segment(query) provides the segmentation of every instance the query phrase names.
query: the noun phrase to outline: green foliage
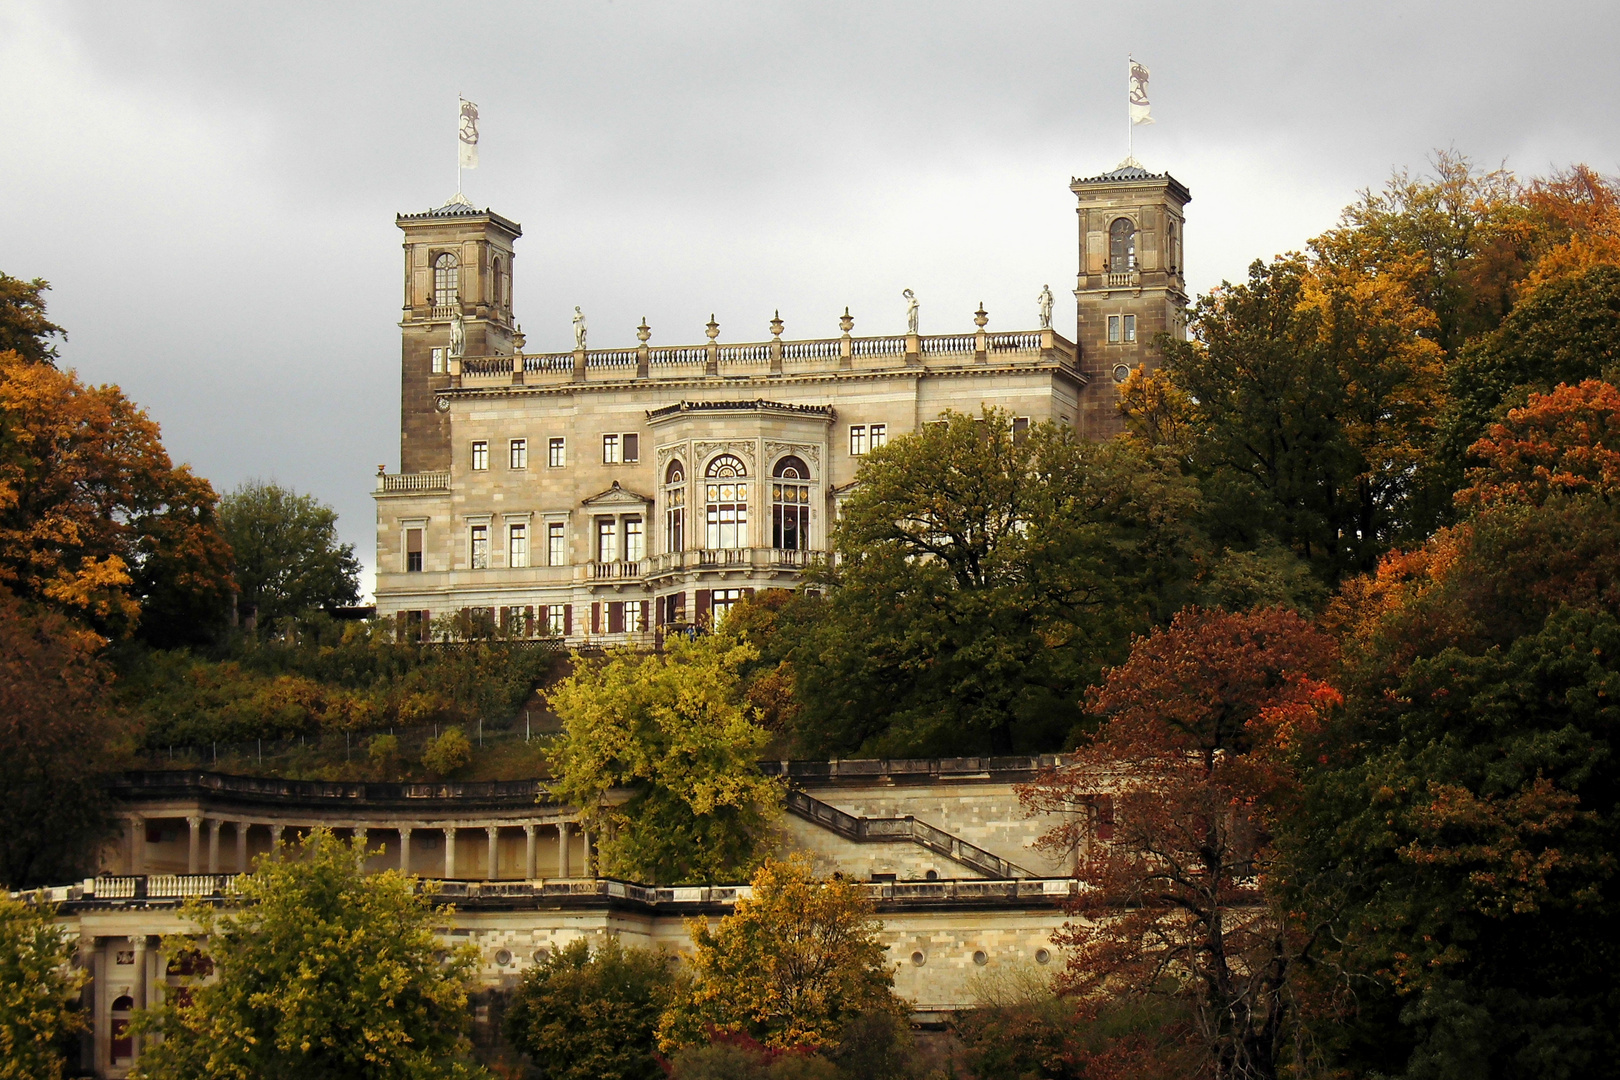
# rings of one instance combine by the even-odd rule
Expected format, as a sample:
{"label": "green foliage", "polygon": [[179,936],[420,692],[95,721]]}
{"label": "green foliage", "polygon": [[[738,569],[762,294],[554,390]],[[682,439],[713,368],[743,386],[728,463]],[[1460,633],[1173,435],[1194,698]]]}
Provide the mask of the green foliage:
{"label": "green foliage", "polygon": [[804,604],[783,617],[798,711],[792,722],[803,752],[911,755],[1049,750],[1067,738],[1081,718],[1079,696],[1104,665],[1121,658],[1131,636],[1173,612],[1194,571],[1200,541],[1188,522],[1198,508],[1197,488],[1166,458],[1122,443],[1088,444],[1048,422],[1015,439],[1008,414],[990,408],[982,420],[954,412],[869,454],[834,534],[839,565],[825,577],[826,602]]}
{"label": "green foliage", "polygon": [[0,352],[15,351],[27,362],[54,365],[59,351],[50,339],[59,336],[65,340],[67,335],[61,327],[48,321],[45,316],[46,306],[43,293],[51,287],[44,279],[21,280],[0,272]]}
{"label": "green foliage", "polygon": [[548,677],[559,659],[550,649],[493,640],[446,645],[396,641],[390,621],[338,624],[318,616],[267,642],[244,636],[213,655],[125,647],[117,655],[116,701],[142,725],[147,747],[194,746],[350,730],[471,724],[513,716],[536,685]]}
{"label": "green foliage", "polygon": [[336,536],[337,512],[309,495],[301,495],[275,484],[251,479],[220,500],[219,519],[234,554],[234,574],[239,593],[238,608],[244,616],[256,615],[261,631],[268,632],[282,619],[301,616],[314,609],[330,609],[357,602],[359,567],[352,544],[340,544]]}
{"label": "green foliage", "polygon": [[70,967],[73,949],[60,926],[55,924],[50,910],[10,897],[0,890],[0,1080],[57,1080],[64,1075],[65,1063],[62,1052],[68,1037],[85,1028],[84,1018],[75,1010],[75,995],[88,976]]}
{"label": "green foliage", "polygon": [[[746,876],[758,867],[781,796],[776,782],[758,773],[756,761],[769,736],[741,700],[739,669],[758,655],[725,633],[669,642],[666,653],[645,655],[620,650],[599,663],[576,658],[575,672],[549,692],[548,701],[564,724],[563,736],[552,756],[554,798],[580,807],[600,838],[600,856],[606,873],[654,883],[728,883]],[[629,794],[626,802],[607,801],[614,791]]]}
{"label": "green foliage", "polygon": [[667,1051],[704,1044],[716,1033],[735,1033],[777,1050],[837,1047],[854,1019],[865,1014],[903,1015],[904,1006],[892,991],[893,978],[870,901],[859,883],[839,877],[817,879],[803,855],[780,861],[767,861],[752,878],[752,896],[740,899],[712,931],[706,920],[688,920],[695,951],[688,963],[688,978],[660,1022],[659,1043]]}
{"label": "green foliage", "polygon": [[431,1080],[488,1076],[467,1061],[468,988],[477,964],[477,950],[468,945],[445,955],[430,926],[436,912],[430,898],[413,893],[412,881],[394,871],[362,874],[357,850],[316,829],[293,858],[263,860],[239,882],[239,905],[223,911],[201,901],[191,902],[184,911],[200,933],[166,942],[167,950],[198,952],[219,972],[217,981],[191,980],[187,996],[177,995],[138,1019],[136,1029],[163,1036],[144,1050],[133,1076],[140,1080],[253,1080],[296,1077],[302,1080]]}
{"label": "green foliage", "polygon": [[443,776],[453,773],[470,762],[472,755],[472,747],[467,737],[459,727],[450,727],[428,742],[423,751],[422,764],[432,775]]}
{"label": "green foliage", "polygon": [[617,938],[609,937],[593,953],[585,939],[577,939],[528,971],[514,994],[503,1021],[507,1040],[530,1057],[544,1080],[658,1080],[664,1075],[654,1056],[656,1028],[675,979],[675,956],[662,951],[624,947]]}
{"label": "green foliage", "polygon": [[104,709],[107,671],[96,655],[101,640],[54,612],[20,601],[0,587],[0,748],[0,889],[59,884],[94,872],[98,846],[113,831],[109,802],[101,781],[111,759],[110,741],[118,727]]}

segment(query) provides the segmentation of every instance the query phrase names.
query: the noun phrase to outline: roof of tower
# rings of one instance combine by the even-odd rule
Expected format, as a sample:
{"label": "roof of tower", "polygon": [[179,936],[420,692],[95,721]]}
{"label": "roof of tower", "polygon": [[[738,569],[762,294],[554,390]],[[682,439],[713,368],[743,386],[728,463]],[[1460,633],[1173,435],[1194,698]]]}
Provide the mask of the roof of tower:
{"label": "roof of tower", "polygon": [[1095,176],[1075,178],[1071,181],[1071,189],[1086,184],[1102,184],[1147,181],[1163,181],[1175,189],[1185,203],[1191,201],[1190,193],[1187,188],[1167,172],[1161,173],[1151,173],[1133,159],[1129,159],[1113,170]]}
{"label": "roof of tower", "polygon": [[453,197],[442,206],[423,212],[396,215],[396,221],[423,221],[449,219],[479,218],[486,217],[506,227],[516,234],[521,236],[521,226],[502,217],[487,208],[481,210],[458,191]]}

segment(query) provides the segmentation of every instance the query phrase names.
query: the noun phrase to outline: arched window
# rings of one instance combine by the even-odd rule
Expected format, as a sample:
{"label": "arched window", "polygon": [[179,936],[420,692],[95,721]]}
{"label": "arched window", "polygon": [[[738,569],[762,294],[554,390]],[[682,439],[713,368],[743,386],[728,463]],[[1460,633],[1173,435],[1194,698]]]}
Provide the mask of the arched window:
{"label": "arched window", "polygon": [[111,1004],[111,1055],[114,1064],[122,1064],[134,1058],[134,1042],[132,1034],[129,1030],[134,1004],[133,998],[128,995],[120,995]]}
{"label": "arched window", "polygon": [[810,488],[807,482],[811,474],[802,459],[795,456],[786,456],[775,465],[772,487],[773,519],[773,548],[800,551],[809,549],[809,528]]}
{"label": "arched window", "polygon": [[434,287],[434,306],[447,306],[457,302],[459,293],[459,261],[453,253],[445,252],[436,257],[433,265]]}
{"label": "arched window", "polygon": [[1110,272],[1119,273],[1136,269],[1135,237],[1135,225],[1128,219],[1122,217],[1114,221],[1110,228]]}
{"label": "arched window", "polygon": [[746,468],[738,458],[730,455],[720,455],[711,461],[706,470],[705,499],[705,547],[711,550],[744,548],[748,546]]}
{"label": "arched window", "polygon": [[686,491],[683,462],[677,459],[671,461],[666,471],[664,492],[666,512],[666,552],[677,553],[684,550],[685,534],[685,513]]}

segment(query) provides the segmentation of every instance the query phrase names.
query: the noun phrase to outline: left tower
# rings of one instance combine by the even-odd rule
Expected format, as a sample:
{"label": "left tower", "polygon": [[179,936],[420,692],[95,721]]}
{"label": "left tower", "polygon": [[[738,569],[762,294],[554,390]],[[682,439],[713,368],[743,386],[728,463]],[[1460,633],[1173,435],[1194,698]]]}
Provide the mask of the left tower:
{"label": "left tower", "polygon": [[458,312],[464,324],[464,356],[510,355],[515,324],[512,313],[513,249],[522,227],[486,209],[480,211],[459,194],[447,204],[424,213],[396,215],[396,223],[404,234],[404,299],[402,318],[401,473],[448,470],[451,460],[449,412],[440,402],[441,391],[448,387],[453,323]]}

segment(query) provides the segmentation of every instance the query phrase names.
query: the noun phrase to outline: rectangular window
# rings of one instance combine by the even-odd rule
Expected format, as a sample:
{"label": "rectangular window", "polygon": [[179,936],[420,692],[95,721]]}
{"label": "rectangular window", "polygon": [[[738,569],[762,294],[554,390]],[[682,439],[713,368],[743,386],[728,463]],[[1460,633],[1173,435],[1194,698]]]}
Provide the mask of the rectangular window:
{"label": "rectangular window", "polygon": [[567,554],[565,530],[565,525],[561,522],[552,522],[547,524],[547,543],[548,565],[555,566],[567,565]]}
{"label": "rectangular window", "polygon": [[717,627],[721,625],[725,618],[730,612],[743,599],[743,591],[740,587],[736,589],[716,589],[712,591],[711,606],[711,625]]}
{"label": "rectangular window", "polygon": [[489,527],[485,525],[473,525],[470,529],[470,564],[473,569],[483,569],[488,568],[489,560]]}
{"label": "rectangular window", "polygon": [[1123,318],[1123,340],[1128,343],[1132,343],[1136,341],[1136,315],[1125,315]]}
{"label": "rectangular window", "polygon": [[510,468],[515,470],[527,468],[527,439],[512,439],[510,443],[509,464]]}
{"label": "rectangular window", "polygon": [[523,568],[528,566],[529,562],[527,525],[523,523],[511,523],[508,527],[508,565],[513,568]]}
{"label": "rectangular window", "polygon": [[624,557],[626,561],[634,562],[642,559],[645,554],[643,523],[642,519],[638,517],[625,518],[624,525]]}
{"label": "rectangular window", "polygon": [[626,632],[637,633],[645,629],[643,624],[642,613],[644,601],[632,601],[626,603],[624,609],[624,628]]}
{"label": "rectangular window", "polygon": [[623,461],[627,463],[634,463],[639,461],[639,433],[626,433],[622,436],[623,454]]}
{"label": "rectangular window", "polygon": [[1012,436],[1015,444],[1021,443],[1027,438],[1030,422],[1029,417],[1014,417],[1012,421]]}
{"label": "rectangular window", "polygon": [[599,518],[597,522],[597,562],[608,563],[616,561],[618,557],[618,535],[617,520],[610,518]]}
{"label": "rectangular window", "polygon": [[566,446],[564,438],[550,438],[548,445],[548,466],[554,468],[564,467],[566,463]]}
{"label": "rectangular window", "polygon": [[886,444],[886,424],[872,424],[869,429],[869,448],[874,451]]}
{"label": "rectangular window", "polygon": [[472,443],[471,462],[471,470],[476,471],[484,471],[488,469],[488,441],[479,440]]}
{"label": "rectangular window", "polygon": [[620,437],[616,434],[607,434],[602,436],[602,461],[606,464],[613,464],[620,463],[621,457]]}
{"label": "rectangular window", "polygon": [[446,350],[441,347],[436,347],[431,350],[431,373],[438,374],[444,373],[445,369],[445,358]]}
{"label": "rectangular window", "polygon": [[561,636],[565,634],[565,610],[564,605],[549,605],[545,607],[546,629],[548,634],[554,636]]}
{"label": "rectangular window", "polygon": [[423,568],[423,530],[419,528],[406,529],[406,563],[405,568],[407,572],[421,572]]}
{"label": "rectangular window", "polygon": [[861,456],[867,452],[867,428],[863,425],[852,425],[849,429],[849,451],[852,456]]}
{"label": "rectangular window", "polygon": [[677,553],[684,550],[685,492],[684,486],[673,486],[666,489],[666,552]]}
{"label": "rectangular window", "polygon": [[1116,315],[1109,315],[1107,322],[1107,339],[1108,343],[1119,343],[1121,339],[1120,316]]}

